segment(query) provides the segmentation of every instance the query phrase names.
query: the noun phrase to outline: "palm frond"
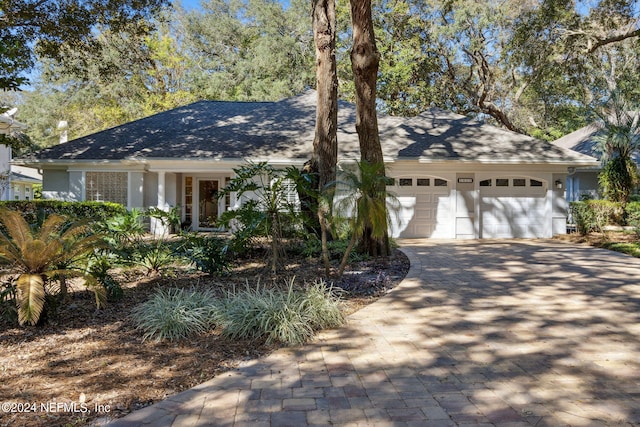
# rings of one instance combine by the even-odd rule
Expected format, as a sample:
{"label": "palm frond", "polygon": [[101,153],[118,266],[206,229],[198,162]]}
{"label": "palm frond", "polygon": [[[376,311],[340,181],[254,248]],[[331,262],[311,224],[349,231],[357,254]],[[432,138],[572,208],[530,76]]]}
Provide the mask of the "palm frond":
{"label": "palm frond", "polygon": [[91,235],[75,240],[64,240],[64,259],[72,262],[85,255],[91,254],[94,250],[104,248],[108,246],[101,235]]}
{"label": "palm frond", "polygon": [[9,264],[18,264],[22,265],[21,260],[22,258],[20,249],[15,246],[12,241],[3,234],[0,234],[0,261],[5,262]]}
{"label": "palm frond", "polygon": [[371,229],[373,237],[383,237],[387,231],[390,218],[388,210],[388,202],[397,200],[393,194],[387,192],[386,185],[389,179],[384,174],[384,165],[363,161],[357,163],[357,171],[348,170],[343,172],[341,180],[336,183],[339,192],[344,192],[348,196],[339,198],[336,204],[338,214],[350,217],[350,226],[352,233],[361,234],[365,228]]}
{"label": "palm frond", "polygon": [[6,237],[13,241],[16,247],[21,247],[24,243],[33,239],[33,235],[29,226],[22,216],[18,212],[7,209],[0,209],[0,217],[7,231],[8,236]]}
{"label": "palm frond", "polygon": [[73,223],[61,234],[60,238],[64,240],[68,240],[75,239],[79,237],[83,237],[90,233],[91,230],[89,224],[85,221]]}
{"label": "palm frond", "polygon": [[18,310],[18,320],[20,325],[27,323],[34,326],[38,321],[43,311],[45,300],[45,296],[44,281],[42,276],[38,274],[22,274],[17,278],[16,287],[18,292],[17,296]]}
{"label": "palm frond", "polygon": [[20,248],[21,250],[22,262],[27,269],[31,273],[41,274],[54,264],[62,251],[62,246],[59,241],[55,240],[47,242],[40,240],[33,240],[26,243]]}
{"label": "palm frond", "polygon": [[101,285],[96,278],[90,275],[85,274],[81,276],[85,279],[85,286],[89,289],[94,292],[96,303],[97,308],[99,309],[105,306],[107,302],[107,292],[104,286]]}
{"label": "palm frond", "polygon": [[67,218],[63,216],[55,214],[50,214],[43,223],[39,230],[34,237],[35,238],[40,240],[45,241],[58,237],[59,232],[63,227],[67,221]]}

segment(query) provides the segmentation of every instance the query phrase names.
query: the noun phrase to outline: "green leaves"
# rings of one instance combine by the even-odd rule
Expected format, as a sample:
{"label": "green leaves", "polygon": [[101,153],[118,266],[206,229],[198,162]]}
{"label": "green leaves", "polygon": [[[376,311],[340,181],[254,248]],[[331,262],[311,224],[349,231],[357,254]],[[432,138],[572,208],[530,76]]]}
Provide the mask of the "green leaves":
{"label": "green leaves", "polygon": [[312,337],[315,331],[323,328],[336,327],[344,324],[344,317],[340,309],[339,297],[335,294],[333,289],[321,281],[317,282],[305,289],[299,290],[294,288],[294,280],[292,279],[285,290],[258,287],[254,289],[247,287],[245,290],[229,294],[224,301],[220,314],[220,319],[224,334],[233,338],[250,339],[266,339],[267,343],[278,342],[290,345],[299,345],[304,343]]}
{"label": "green leaves", "polygon": [[193,334],[204,332],[215,327],[219,303],[212,292],[171,288],[166,290],[159,290],[146,302],[135,308],[132,313],[133,320],[144,333],[143,340],[152,339],[156,341],[168,340],[173,341],[185,338]]}
{"label": "green leaves", "polygon": [[89,50],[99,48],[94,42],[94,30],[98,24],[104,28],[112,28],[117,32],[125,28],[138,34],[149,32],[149,25],[145,20],[167,3],[166,0],[120,0],[107,2],[72,0],[62,2],[54,0],[25,0],[17,2],[2,0],[0,6],[2,13],[2,26],[0,26],[0,89],[16,89],[26,82],[25,74],[33,65],[36,53],[44,57],[61,59],[69,48],[79,50]]}
{"label": "green leaves", "polygon": [[216,298],[211,291],[178,289],[159,290],[146,302],[135,308],[132,313],[133,318],[139,329],[144,331],[143,340],[152,339],[157,341],[166,340],[174,341],[218,327],[222,327],[222,333],[232,338],[258,340],[265,339],[267,343],[277,342],[289,345],[300,345],[309,340],[316,330],[340,326],[345,320],[340,308],[340,297],[333,288],[321,281],[300,289],[295,286],[293,278],[285,289],[255,287],[231,293],[220,299]]}
{"label": "green leaves", "polygon": [[603,167],[599,177],[599,182],[607,199],[626,204],[634,188],[640,180],[638,169],[633,156],[640,150],[640,119],[638,106],[626,100],[618,91],[614,91],[606,104],[603,112],[599,114],[603,125],[602,132],[595,137],[602,155]]}
{"label": "green leaves", "polygon": [[199,91],[204,98],[236,100],[276,100],[300,93],[306,88],[314,85],[314,71],[313,38],[308,3],[300,0],[291,1],[286,9],[281,3],[264,0],[249,1],[219,0],[210,0],[202,3],[202,11],[194,9],[180,18],[186,37],[185,42],[198,65],[193,75]]}

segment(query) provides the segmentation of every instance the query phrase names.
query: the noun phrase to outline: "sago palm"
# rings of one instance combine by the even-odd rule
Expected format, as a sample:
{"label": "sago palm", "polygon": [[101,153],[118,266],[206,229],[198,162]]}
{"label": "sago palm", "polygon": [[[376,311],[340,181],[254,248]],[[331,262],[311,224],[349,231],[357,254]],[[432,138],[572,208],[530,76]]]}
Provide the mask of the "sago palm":
{"label": "sago palm", "polygon": [[634,188],[640,180],[638,173],[638,168],[633,157],[640,149],[640,114],[636,105],[631,104],[618,93],[613,92],[606,108],[601,116],[603,132],[595,138],[602,153],[603,169],[599,176],[599,182],[603,189],[605,197],[610,200],[626,204]]}
{"label": "sago palm", "polygon": [[78,222],[69,224],[65,217],[53,214],[48,217],[38,229],[32,229],[18,212],[2,209],[0,213],[0,219],[6,232],[0,232],[0,261],[9,265],[9,272],[18,276],[16,281],[18,312],[18,320],[21,325],[27,324],[36,325],[43,311],[47,294],[46,282],[56,278],[64,283],[65,277],[82,275],[85,279],[85,284],[93,290],[96,296],[96,302],[99,308],[105,300],[105,292],[92,277],[73,269],[74,262],[100,246],[101,238],[96,235],[88,235],[88,225]]}
{"label": "sago palm", "polygon": [[383,237],[388,231],[388,226],[390,218],[388,204],[397,205],[397,200],[394,195],[387,192],[385,187],[390,179],[382,174],[384,166],[363,161],[357,163],[359,169],[355,172],[351,171],[345,172],[341,180],[338,184],[342,192],[346,191],[346,197],[342,197],[337,204],[338,212],[348,213],[351,236],[348,246],[345,252],[337,273],[338,277],[342,275],[346,266],[348,258],[358,239],[367,229],[373,238]]}

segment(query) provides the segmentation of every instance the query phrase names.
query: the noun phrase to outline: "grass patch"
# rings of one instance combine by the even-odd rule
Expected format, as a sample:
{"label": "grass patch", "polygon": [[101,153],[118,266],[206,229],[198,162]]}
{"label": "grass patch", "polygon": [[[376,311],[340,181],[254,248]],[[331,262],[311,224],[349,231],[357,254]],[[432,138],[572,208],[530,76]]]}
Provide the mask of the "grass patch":
{"label": "grass patch", "polygon": [[603,248],[630,255],[631,256],[640,258],[640,242],[605,242],[600,246]]}

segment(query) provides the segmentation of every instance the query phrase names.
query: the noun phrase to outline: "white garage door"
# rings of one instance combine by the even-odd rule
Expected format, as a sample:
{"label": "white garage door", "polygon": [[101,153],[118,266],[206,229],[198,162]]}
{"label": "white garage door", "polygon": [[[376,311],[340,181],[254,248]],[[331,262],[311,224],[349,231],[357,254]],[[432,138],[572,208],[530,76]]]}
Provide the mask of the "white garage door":
{"label": "white garage door", "polygon": [[391,217],[391,233],[393,237],[410,238],[449,238],[453,235],[452,228],[451,202],[450,193],[451,185],[449,181],[433,177],[423,178],[396,178],[394,186],[388,187],[389,191],[394,193],[398,200],[397,206],[393,207],[391,203],[389,204]]}
{"label": "white garage door", "polygon": [[507,177],[484,180],[480,182],[481,206],[481,238],[528,238],[545,237],[549,235],[547,228],[546,195],[547,186],[545,182],[535,179],[515,177]]}

